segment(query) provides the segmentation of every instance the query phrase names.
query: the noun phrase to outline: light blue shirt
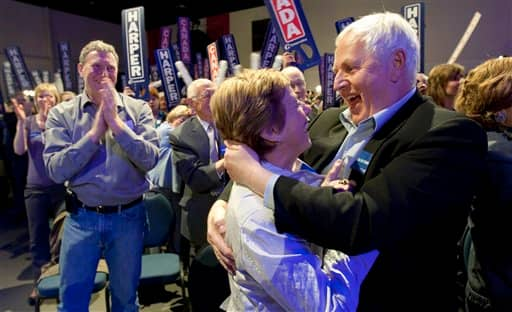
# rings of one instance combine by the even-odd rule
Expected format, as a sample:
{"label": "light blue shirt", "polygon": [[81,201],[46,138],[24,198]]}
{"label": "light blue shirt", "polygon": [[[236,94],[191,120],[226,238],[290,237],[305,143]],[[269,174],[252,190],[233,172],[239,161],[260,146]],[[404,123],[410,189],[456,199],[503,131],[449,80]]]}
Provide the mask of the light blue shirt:
{"label": "light blue shirt", "polygon": [[[275,227],[273,211],[264,205],[262,198],[245,187],[234,183],[228,203],[226,219],[226,240],[233,250],[237,271],[229,277],[231,294],[221,307],[229,311],[356,311],[360,286],[378,255],[377,251],[350,257],[338,251],[330,250],[322,258],[322,249],[292,234],[278,233]],[[311,185],[319,185],[324,177],[303,169],[294,173],[264,162],[262,166],[274,173],[291,177]]]}
{"label": "light blue shirt", "polygon": [[[392,118],[400,108],[404,106],[407,101],[415,94],[417,88],[412,88],[406,95],[392,105],[385,108],[356,125],[351,121],[351,114],[348,108],[340,114],[340,121],[347,130],[348,134],[339,149],[337,153],[331,162],[322,172],[327,173],[337,159],[343,159],[343,167],[340,178],[348,178],[350,174],[350,170],[357,157],[376,132],[388,121]],[[265,205],[274,209],[274,203],[273,190],[276,182],[279,176],[274,174],[270,179],[266,186],[264,197]]]}
{"label": "light blue shirt", "polygon": [[165,188],[171,189],[173,180],[172,176],[173,172],[172,152],[172,148],[170,142],[170,132],[174,129],[171,124],[167,122],[163,122],[157,129],[158,134],[160,139],[159,153],[159,157],[157,163],[154,168],[147,172],[147,176],[153,187],[155,186]]}
{"label": "light blue shirt", "polygon": [[61,103],[53,107],[49,112],[46,124],[45,138],[46,142],[43,157],[49,176],[57,183],[68,182],[69,187],[85,205],[90,206],[127,204],[137,198],[149,189],[149,184],[145,176],[146,172],[153,168],[158,158],[158,137],[154,124],[153,115],[148,105],[141,101],[119,94],[120,100],[117,106],[118,116],[122,119],[124,124],[120,133],[114,136],[110,128],[98,144],[92,141],[87,133],[92,127],[96,116],[97,108],[83,92],[69,101]]}
{"label": "light blue shirt", "polygon": [[352,122],[351,113],[348,108],[341,113],[339,118],[342,125],[344,126],[348,133],[345,139],[334,158],[322,172],[327,173],[337,159],[343,159],[343,169],[340,178],[348,178],[350,174],[350,169],[360,152],[373,136],[414,94],[416,90],[415,87],[402,98],[391,106],[385,108],[366,119],[362,121],[357,125]]}

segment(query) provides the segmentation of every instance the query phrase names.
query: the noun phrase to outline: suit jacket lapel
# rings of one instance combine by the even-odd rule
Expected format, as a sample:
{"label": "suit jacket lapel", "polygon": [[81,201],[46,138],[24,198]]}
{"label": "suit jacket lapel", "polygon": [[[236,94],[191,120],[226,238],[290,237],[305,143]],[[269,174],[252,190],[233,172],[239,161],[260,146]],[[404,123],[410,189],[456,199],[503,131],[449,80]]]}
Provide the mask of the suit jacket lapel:
{"label": "suit jacket lapel", "polygon": [[[325,147],[324,150],[312,149],[312,157],[319,160],[311,164],[318,173],[320,168],[325,168],[332,160],[336,154],[345,138],[347,134],[347,131],[344,126],[340,123],[331,129],[327,137],[319,138],[316,139],[315,145]],[[315,152],[319,153],[317,156]]]}
{"label": "suit jacket lapel", "polygon": [[364,173],[358,170],[352,170],[351,172],[350,179],[354,179],[359,186],[368,177],[370,178],[374,176],[373,172],[377,163],[375,160],[380,157],[373,157],[378,154],[380,149],[382,148],[386,141],[398,132],[409,117],[423,101],[422,96],[417,92],[399,109],[397,113],[388,120],[378,132],[374,134],[374,135],[363,149],[362,153],[367,155],[369,162],[367,169]]}
{"label": "suit jacket lapel", "polygon": [[332,108],[325,111],[316,118],[311,124],[309,131],[312,143],[312,146],[302,154],[301,158],[318,172],[321,172],[331,161],[334,157],[344,139],[347,134],[346,130],[339,120],[339,115],[342,110],[341,108]]}
{"label": "suit jacket lapel", "polygon": [[197,116],[194,116],[192,121],[191,134],[191,139],[199,154],[203,161],[209,162],[210,158],[209,153],[210,153],[209,144],[209,139],[207,133],[198,119]]}

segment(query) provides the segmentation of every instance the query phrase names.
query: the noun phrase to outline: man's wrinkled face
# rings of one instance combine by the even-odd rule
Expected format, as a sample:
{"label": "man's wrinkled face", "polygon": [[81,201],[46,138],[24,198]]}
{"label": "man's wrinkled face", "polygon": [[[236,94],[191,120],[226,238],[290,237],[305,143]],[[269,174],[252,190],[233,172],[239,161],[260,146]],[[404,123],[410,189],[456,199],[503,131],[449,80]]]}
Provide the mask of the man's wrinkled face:
{"label": "man's wrinkled face", "polygon": [[211,97],[215,91],[215,83],[209,83],[198,87],[198,95],[192,98],[192,107],[200,118],[206,121],[212,121],[212,115],[210,107],[210,101]]}
{"label": "man's wrinkled face", "polygon": [[386,103],[387,85],[385,82],[389,75],[387,71],[386,62],[379,60],[368,52],[363,43],[364,42],[351,40],[350,34],[339,41],[335,51],[335,57],[333,69],[335,73],[334,89],[342,96],[351,113],[352,121],[356,124],[366,119],[390,103]]}

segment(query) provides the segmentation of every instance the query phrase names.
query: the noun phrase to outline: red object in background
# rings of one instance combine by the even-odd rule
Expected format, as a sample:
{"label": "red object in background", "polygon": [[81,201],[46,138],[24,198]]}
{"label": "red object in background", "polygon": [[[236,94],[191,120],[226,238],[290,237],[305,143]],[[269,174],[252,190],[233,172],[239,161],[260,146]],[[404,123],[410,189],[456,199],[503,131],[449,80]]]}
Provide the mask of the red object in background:
{"label": "red object in background", "polygon": [[160,28],[154,28],[156,29],[146,30],[148,51],[149,64],[155,64],[155,59],[154,52],[155,50],[160,48],[159,44],[160,42]]}
{"label": "red object in background", "polygon": [[218,39],[222,36],[230,33],[229,16],[229,12],[224,14],[208,17],[206,18],[207,34],[208,38],[212,38],[214,40]]}

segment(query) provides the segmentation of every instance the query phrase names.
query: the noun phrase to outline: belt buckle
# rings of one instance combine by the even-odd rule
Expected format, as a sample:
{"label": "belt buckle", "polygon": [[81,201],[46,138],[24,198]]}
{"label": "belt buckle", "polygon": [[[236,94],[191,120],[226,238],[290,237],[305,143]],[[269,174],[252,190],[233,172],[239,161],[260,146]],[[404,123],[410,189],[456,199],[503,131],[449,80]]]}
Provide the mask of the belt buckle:
{"label": "belt buckle", "polygon": [[104,207],[101,205],[94,207],[96,208],[96,212],[98,213],[102,213],[102,211]]}

